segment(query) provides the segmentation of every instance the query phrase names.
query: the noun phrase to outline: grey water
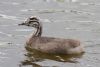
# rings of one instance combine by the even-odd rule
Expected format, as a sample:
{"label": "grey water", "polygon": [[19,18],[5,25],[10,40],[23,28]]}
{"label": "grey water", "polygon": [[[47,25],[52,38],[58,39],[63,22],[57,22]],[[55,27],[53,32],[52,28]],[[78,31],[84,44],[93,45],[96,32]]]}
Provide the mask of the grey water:
{"label": "grey water", "polygon": [[[100,41],[100,0],[0,0],[0,67],[99,67],[100,65]],[[41,35],[46,36],[53,37],[77,39],[80,40],[82,45],[84,45],[85,53],[80,55],[59,55],[45,54],[34,50],[28,49],[30,48],[25,48],[25,43],[28,38],[30,35],[34,30],[33,28],[25,26],[18,26],[18,24],[24,22],[24,20],[31,16],[34,16],[39,17],[43,25],[43,34]]]}

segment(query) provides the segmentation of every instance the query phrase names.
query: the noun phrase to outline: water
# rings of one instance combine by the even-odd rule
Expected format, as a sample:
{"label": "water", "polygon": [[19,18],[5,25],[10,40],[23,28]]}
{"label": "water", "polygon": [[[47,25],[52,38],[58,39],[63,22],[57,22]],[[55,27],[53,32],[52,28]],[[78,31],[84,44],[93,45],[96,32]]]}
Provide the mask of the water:
{"label": "water", "polygon": [[[42,67],[46,66],[47,67],[67,67],[65,66],[72,67],[95,67],[100,66],[100,60],[99,55],[100,57],[100,50],[99,52],[100,46],[100,18],[100,1],[98,0],[8,0],[0,0],[0,67]],[[30,27],[22,26],[18,26],[18,24],[24,22],[24,20],[31,16],[35,16],[39,17],[43,24],[43,35],[46,36],[64,38],[70,38],[77,39],[81,41],[85,48],[85,54],[77,55],[57,55],[45,54],[34,50],[34,52],[28,48],[25,48],[25,41],[26,41],[28,36],[35,30]]]}

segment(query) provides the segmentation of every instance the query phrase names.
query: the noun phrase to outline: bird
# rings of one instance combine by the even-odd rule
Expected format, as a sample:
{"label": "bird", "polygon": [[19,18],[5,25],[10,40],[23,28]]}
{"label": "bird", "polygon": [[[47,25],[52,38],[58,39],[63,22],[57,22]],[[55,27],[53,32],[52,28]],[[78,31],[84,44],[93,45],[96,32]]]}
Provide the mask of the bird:
{"label": "bird", "polygon": [[81,46],[81,42],[79,40],[73,39],[68,39],[60,38],[52,37],[42,36],[42,33],[43,29],[41,21],[36,17],[32,16],[28,18],[24,23],[18,25],[24,25],[28,26],[33,27],[37,30],[36,31],[35,33],[31,33],[33,34],[29,37],[31,38],[28,38],[27,42],[26,40],[26,45],[32,48],[33,49],[35,49],[44,53],[55,54],[77,54],[84,53],[84,48],[82,44]]}

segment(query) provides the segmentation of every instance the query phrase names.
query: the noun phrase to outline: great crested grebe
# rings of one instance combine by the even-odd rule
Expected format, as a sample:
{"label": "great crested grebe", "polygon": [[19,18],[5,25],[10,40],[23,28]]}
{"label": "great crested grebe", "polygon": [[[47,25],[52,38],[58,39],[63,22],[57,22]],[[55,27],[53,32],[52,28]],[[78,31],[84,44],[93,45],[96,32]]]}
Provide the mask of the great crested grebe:
{"label": "great crested grebe", "polygon": [[40,21],[38,21],[40,20],[35,17],[31,17],[26,20],[28,21],[24,21],[26,22],[19,25],[24,25],[36,28],[37,31],[34,33],[33,33],[31,37],[27,40],[26,45],[30,46],[32,49],[35,49],[45,53],[60,54],[79,54],[84,52],[83,46],[80,44],[80,41],[72,39],[65,39],[59,38],[49,37],[45,37],[41,36],[42,34],[42,25]]}

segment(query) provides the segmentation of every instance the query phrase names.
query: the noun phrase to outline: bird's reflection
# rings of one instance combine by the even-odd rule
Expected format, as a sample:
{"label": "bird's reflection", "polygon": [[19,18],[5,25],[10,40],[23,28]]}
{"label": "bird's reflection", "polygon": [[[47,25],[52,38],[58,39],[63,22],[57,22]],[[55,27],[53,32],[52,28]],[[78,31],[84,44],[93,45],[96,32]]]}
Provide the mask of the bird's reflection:
{"label": "bird's reflection", "polygon": [[82,57],[84,53],[78,54],[73,55],[75,54],[71,55],[67,55],[59,54],[51,54],[43,53],[39,51],[31,49],[29,46],[27,46],[25,47],[26,51],[26,54],[24,54],[26,58],[25,59],[24,61],[21,61],[21,63],[20,67],[28,65],[31,65],[33,67],[40,67],[42,66],[35,63],[36,62],[40,62],[45,61],[45,59],[53,60],[56,61],[60,62],[64,62],[77,63],[78,62],[77,59]]}

